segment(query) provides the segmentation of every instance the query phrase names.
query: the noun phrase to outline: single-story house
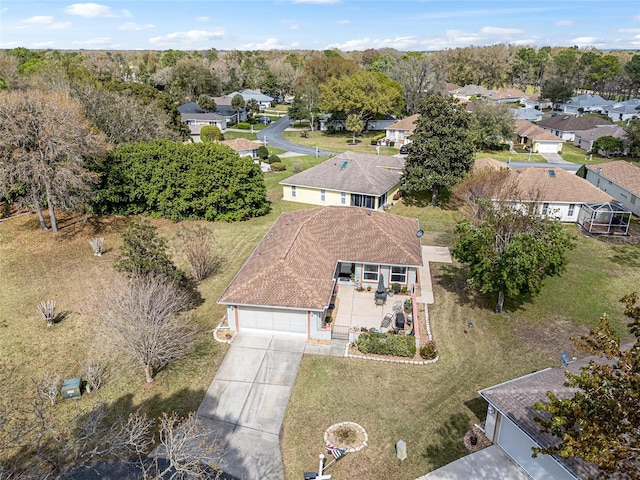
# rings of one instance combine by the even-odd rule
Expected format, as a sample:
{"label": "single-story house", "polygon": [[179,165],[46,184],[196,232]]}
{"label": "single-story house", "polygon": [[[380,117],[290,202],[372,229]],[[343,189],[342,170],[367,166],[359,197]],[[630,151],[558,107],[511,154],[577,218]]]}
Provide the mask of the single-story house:
{"label": "single-story house", "polygon": [[[540,214],[551,218],[555,218],[563,222],[575,223],[578,219],[582,205],[590,203],[615,201],[611,196],[596,188],[584,179],[566,170],[542,167],[527,167],[510,170],[511,187],[515,187],[518,195],[518,199],[505,198],[506,201],[514,200],[520,203],[527,203],[534,202],[538,204]],[[477,159],[474,166],[475,171],[485,168],[505,168],[505,164],[492,159]],[[507,193],[511,194],[512,190],[508,189]]]}
{"label": "single-story house", "polygon": [[631,99],[626,101],[613,103],[608,106],[604,109],[604,113],[613,121],[626,121],[635,118],[640,118],[640,99]]}
{"label": "single-story house", "polygon": [[542,111],[534,108],[509,108],[509,111],[513,114],[514,119],[519,120],[526,120],[532,122],[536,122],[542,119],[544,115]]}
{"label": "single-story house", "polygon": [[223,132],[227,127],[228,118],[224,115],[218,112],[208,112],[198,106],[196,102],[189,102],[178,107],[182,122],[186,123],[190,130],[192,142],[200,142],[200,131],[203,126],[211,125],[216,126]]}
{"label": "single-story house", "polygon": [[395,146],[398,147],[406,143],[410,143],[409,136],[412,135],[415,128],[415,125],[419,117],[419,114],[415,114],[397,121],[386,128],[385,140],[387,143],[391,141],[395,142]]}
{"label": "single-story house", "polygon": [[548,368],[478,391],[488,404],[487,413],[484,431],[489,440],[499,447],[508,455],[534,480],[575,480],[599,477],[599,472],[596,465],[577,458],[564,458],[542,454],[532,458],[532,447],[545,447],[557,443],[557,438],[542,432],[539,424],[533,420],[537,417],[543,417],[544,413],[533,410],[533,406],[537,401],[547,402],[546,392],[551,391],[559,398],[571,398],[577,390],[564,385],[566,369],[577,374],[594,356],[576,361],[570,362],[563,368]]}
{"label": "single-story house", "polygon": [[[346,130],[346,121],[342,118],[333,118],[331,113],[320,116],[318,119],[320,131],[326,131],[331,130],[338,131],[342,131]],[[377,118],[369,120],[364,127],[366,131],[383,131],[396,122],[396,118],[391,115],[382,115]]]}
{"label": "single-story house", "polygon": [[257,101],[260,106],[260,109],[263,110],[270,107],[272,102],[274,98],[256,91],[250,89],[246,89],[240,92],[235,91],[224,96],[232,100],[235,95],[239,94],[244,98],[245,103],[252,99]]}
{"label": "single-story house", "polygon": [[451,91],[451,94],[457,98],[469,100],[472,97],[480,98],[489,93],[489,90],[481,86],[477,85],[468,85],[461,88],[457,89]]}
{"label": "single-story house", "polygon": [[547,99],[540,96],[540,94],[533,94],[527,98],[524,104],[526,108],[534,108],[539,110],[550,109],[553,107],[553,103]]}
{"label": "single-story house", "polygon": [[589,130],[579,131],[576,132],[573,142],[574,145],[588,152],[591,152],[593,147],[593,143],[598,139],[604,136],[612,136],[622,140],[627,137],[623,128],[615,125],[603,126],[594,128]]}
{"label": "single-story house", "polygon": [[515,120],[515,132],[514,147],[518,146],[522,148],[526,147],[530,149],[532,153],[562,153],[563,140],[527,120]]}
{"label": "single-story house", "polygon": [[604,111],[605,107],[611,104],[611,101],[605,100],[600,95],[586,94],[580,94],[582,95],[575,96],[565,102],[560,102],[555,105],[555,109],[571,115],[577,115],[583,113],[593,112],[600,113]]}
{"label": "single-story house", "polygon": [[262,145],[260,142],[253,141],[243,138],[235,138],[237,139],[227,140],[221,141],[220,143],[228,146],[238,153],[241,157],[246,156],[250,156],[254,159],[257,158],[257,152],[258,148]]}
{"label": "single-story house", "polygon": [[566,141],[574,141],[576,132],[590,130],[594,128],[602,126],[613,125],[613,123],[608,120],[597,117],[577,117],[569,115],[557,115],[543,119],[537,123],[538,126],[550,132]]}
{"label": "single-story house", "polygon": [[386,205],[392,203],[393,197],[399,188],[405,161],[403,157],[383,156],[345,152],[292,176],[280,182],[283,187],[283,200],[319,205],[354,206],[377,210],[381,209]]}
{"label": "single-story house", "polygon": [[609,194],[635,215],[640,215],[640,172],[639,168],[625,161],[616,161],[595,165],[587,165],[587,171],[586,180],[601,190]]}
{"label": "single-story house", "polygon": [[481,96],[481,98],[486,101],[494,103],[525,103],[527,99],[527,94],[517,89],[509,88],[504,88],[496,90],[491,90],[487,93]]}
{"label": "single-story house", "polygon": [[312,338],[330,339],[330,328],[325,327],[325,319],[339,278],[345,277],[376,288],[381,274],[387,287],[396,282],[409,288],[417,282],[417,270],[423,263],[420,239],[417,235],[419,225],[417,220],[376,211],[353,207],[319,207],[284,213],[280,216],[219,298],[218,303],[226,305],[230,330],[261,330],[286,332]]}

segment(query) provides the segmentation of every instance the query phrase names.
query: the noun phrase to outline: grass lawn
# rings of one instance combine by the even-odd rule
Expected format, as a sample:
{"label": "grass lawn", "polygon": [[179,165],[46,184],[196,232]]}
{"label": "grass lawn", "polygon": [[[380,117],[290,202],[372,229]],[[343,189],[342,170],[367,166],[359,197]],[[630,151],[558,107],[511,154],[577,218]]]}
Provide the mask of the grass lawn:
{"label": "grass lawn", "polygon": [[[360,137],[356,137],[356,145],[351,144],[353,136],[348,132],[332,134],[328,134],[318,130],[312,131],[305,131],[308,137],[302,137],[300,131],[287,131],[283,132],[283,137],[292,142],[309,147],[318,147],[322,149],[341,152],[348,151],[352,151],[357,153],[376,154],[376,146],[370,144],[370,138],[381,132],[366,132]],[[399,148],[389,147],[380,147],[380,155],[392,155],[399,153]]]}
{"label": "grass lawn", "polygon": [[546,163],[546,160],[540,155],[536,154],[532,154],[530,158],[528,153],[513,153],[507,150],[498,151],[486,150],[481,150],[475,154],[475,159],[489,157],[501,161],[526,162],[528,161],[542,163]]}

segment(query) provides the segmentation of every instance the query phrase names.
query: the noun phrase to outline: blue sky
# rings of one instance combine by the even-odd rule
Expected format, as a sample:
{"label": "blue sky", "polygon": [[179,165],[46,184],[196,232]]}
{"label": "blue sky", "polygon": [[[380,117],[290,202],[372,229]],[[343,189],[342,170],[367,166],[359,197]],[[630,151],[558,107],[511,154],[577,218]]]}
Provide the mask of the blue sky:
{"label": "blue sky", "polygon": [[503,43],[532,46],[564,46],[595,47],[599,49],[640,49],[640,0],[577,0],[441,1],[419,0],[408,1],[386,0],[267,0],[258,1],[230,0],[127,0],[86,2],[60,1],[0,0],[0,48],[109,49],[202,49],[215,48],[221,50],[319,49],[338,48],[345,51],[389,47],[401,50],[436,50],[474,45],[479,46]]}

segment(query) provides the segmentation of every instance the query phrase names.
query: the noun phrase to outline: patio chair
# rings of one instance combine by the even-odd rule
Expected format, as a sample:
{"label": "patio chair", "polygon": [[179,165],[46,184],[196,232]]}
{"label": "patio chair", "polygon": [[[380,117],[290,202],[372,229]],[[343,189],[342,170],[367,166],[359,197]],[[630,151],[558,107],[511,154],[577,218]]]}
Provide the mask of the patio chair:
{"label": "patio chair", "polygon": [[384,306],[386,302],[386,298],[376,296],[375,299],[375,305],[378,306]]}
{"label": "patio chair", "polygon": [[387,313],[384,317],[381,323],[381,327],[384,328],[389,328],[394,318],[394,315],[390,313]]}
{"label": "patio chair", "polygon": [[403,303],[400,299],[400,301],[395,301],[392,308],[393,312],[401,312],[403,309]]}

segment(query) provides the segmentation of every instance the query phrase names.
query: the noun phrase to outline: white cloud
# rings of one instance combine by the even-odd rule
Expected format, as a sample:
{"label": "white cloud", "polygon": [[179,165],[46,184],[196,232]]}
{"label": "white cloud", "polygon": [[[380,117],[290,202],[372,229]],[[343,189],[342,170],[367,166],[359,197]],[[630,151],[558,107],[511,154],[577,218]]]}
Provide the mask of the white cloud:
{"label": "white cloud", "polygon": [[207,22],[209,21],[209,17],[207,16],[201,16],[196,18],[196,21],[201,22]]}
{"label": "white cloud", "polygon": [[344,51],[359,50],[364,50],[370,48],[378,49],[383,48],[395,48],[401,50],[409,50],[421,45],[416,36],[407,36],[405,37],[399,37],[384,39],[373,39],[367,38],[355,39],[340,43],[331,44],[326,47],[327,49],[336,48]]}
{"label": "white cloud", "polygon": [[640,28],[627,28],[623,29],[617,29],[616,32],[621,33],[627,33],[636,34],[640,33]]}
{"label": "white cloud", "polygon": [[0,13],[4,13],[10,10],[9,9],[8,7],[2,7],[4,8],[0,8]]}
{"label": "white cloud", "polygon": [[603,42],[597,37],[584,36],[580,37],[577,37],[568,41],[571,45],[575,45],[579,47],[596,47],[599,45],[603,45]]}
{"label": "white cloud", "polygon": [[20,42],[14,41],[10,42],[0,42],[0,48],[5,49],[11,49],[16,47],[23,46]]}
{"label": "white cloud", "polygon": [[53,23],[54,17],[52,16],[33,16],[35,17],[31,17],[24,20],[24,23],[33,24],[43,24],[41,25],[49,24]]}
{"label": "white cloud", "polygon": [[295,24],[291,24],[288,28],[291,30],[297,30],[301,27],[299,25]]}
{"label": "white cloud", "polygon": [[481,34],[486,35],[511,35],[523,33],[523,31],[518,29],[514,29],[486,26],[488,27],[483,27],[480,31]]}
{"label": "white cloud", "polygon": [[298,41],[288,45],[280,44],[277,38],[267,38],[264,42],[256,43],[249,43],[238,47],[238,49],[243,50],[274,50],[289,49],[294,48],[298,46]]}
{"label": "white cloud", "polygon": [[149,42],[158,46],[188,46],[198,42],[205,42],[215,40],[222,38],[224,34],[224,30],[211,31],[199,30],[193,30],[186,32],[175,32],[160,36],[153,37],[149,39]]}
{"label": "white cloud", "polygon": [[88,18],[99,17],[116,17],[112,12],[110,7],[104,5],[93,3],[77,3],[69,6],[65,9],[67,13]]}
{"label": "white cloud", "polygon": [[71,22],[55,22],[48,26],[48,30],[63,30],[67,29],[71,27]]}
{"label": "white cloud", "polygon": [[577,24],[578,23],[572,20],[558,20],[560,21],[556,21],[555,24],[557,26],[565,27],[576,26]]}
{"label": "white cloud", "polygon": [[347,19],[342,19],[344,20],[339,20],[335,22],[338,25],[347,25],[351,24],[351,20]]}
{"label": "white cloud", "polygon": [[151,24],[140,24],[133,22],[126,22],[119,27],[120,30],[136,31],[140,31],[150,29],[155,27],[155,25]]}
{"label": "white cloud", "polygon": [[99,37],[95,38],[82,41],[74,41],[73,44],[83,47],[95,48],[106,47],[114,47],[111,45],[112,39],[109,37]]}
{"label": "white cloud", "polygon": [[55,47],[55,42],[51,41],[46,41],[48,42],[36,42],[32,43],[32,47],[39,48],[51,48]]}
{"label": "white cloud", "polygon": [[133,17],[133,16],[129,10],[125,9],[124,9],[122,10],[121,11],[121,16],[124,17],[129,18]]}

